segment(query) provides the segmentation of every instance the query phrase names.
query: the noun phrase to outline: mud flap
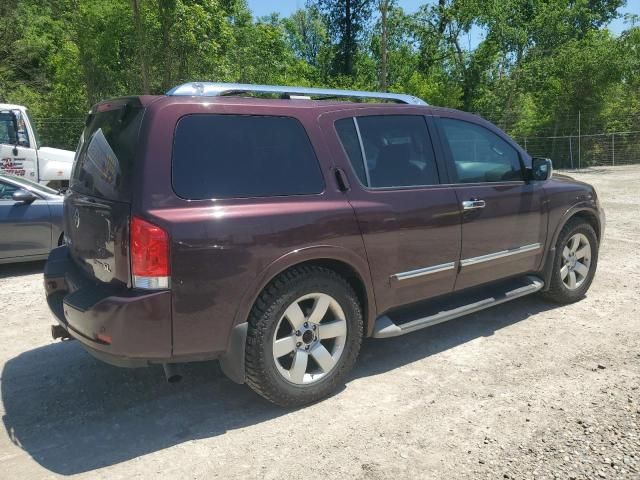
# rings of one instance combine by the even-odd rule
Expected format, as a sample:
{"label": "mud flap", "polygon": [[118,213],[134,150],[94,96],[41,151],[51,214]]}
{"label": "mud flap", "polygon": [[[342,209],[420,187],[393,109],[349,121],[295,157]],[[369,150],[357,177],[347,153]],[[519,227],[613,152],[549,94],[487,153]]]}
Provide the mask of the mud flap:
{"label": "mud flap", "polygon": [[244,322],[235,326],[232,330],[228,349],[224,356],[219,359],[220,366],[223,373],[231,380],[236,383],[241,384],[245,383],[245,349],[248,327],[248,323]]}
{"label": "mud flap", "polygon": [[545,292],[549,290],[551,284],[551,280],[553,273],[553,268],[555,259],[556,251],[556,247],[554,246],[548,250],[543,270],[542,275],[544,283],[544,287],[540,291]]}

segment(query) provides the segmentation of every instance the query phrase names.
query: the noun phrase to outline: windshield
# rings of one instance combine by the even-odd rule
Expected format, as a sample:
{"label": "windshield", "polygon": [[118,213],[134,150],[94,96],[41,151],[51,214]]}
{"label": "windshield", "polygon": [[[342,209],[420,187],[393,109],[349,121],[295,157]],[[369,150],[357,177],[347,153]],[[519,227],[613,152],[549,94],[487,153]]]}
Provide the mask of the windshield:
{"label": "windshield", "polygon": [[11,181],[24,186],[30,190],[40,193],[51,195],[57,195],[61,194],[58,191],[40,184],[33,182],[22,177],[12,176]]}

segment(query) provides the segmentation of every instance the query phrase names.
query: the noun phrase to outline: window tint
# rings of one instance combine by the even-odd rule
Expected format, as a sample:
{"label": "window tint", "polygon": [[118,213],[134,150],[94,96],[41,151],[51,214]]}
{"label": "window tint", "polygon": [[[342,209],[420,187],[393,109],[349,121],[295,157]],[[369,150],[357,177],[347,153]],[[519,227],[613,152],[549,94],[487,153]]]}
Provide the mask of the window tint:
{"label": "window tint", "polygon": [[302,125],[295,119],[287,117],[226,115],[190,115],[181,119],[177,126],[174,141],[172,172],[174,189],[179,196],[189,199],[204,199],[238,197],[251,197],[314,194],[322,192],[324,184],[320,168],[308,137]]}
{"label": "window tint", "polygon": [[363,185],[368,185],[365,167],[357,132],[353,118],[345,118],[337,121],[335,125],[338,135],[356,174]]}
{"label": "window tint", "polygon": [[19,188],[13,185],[4,182],[0,182],[0,200],[12,200],[12,196],[14,192]]}
{"label": "window tint", "polygon": [[20,110],[14,110],[10,111],[6,110],[0,112],[0,143],[4,144],[17,145],[29,148],[30,143],[25,120]]}
{"label": "window tint", "polygon": [[440,122],[444,136],[448,143],[455,165],[458,183],[492,182],[522,180],[522,172],[517,151],[500,137],[484,127],[463,121],[443,118]]}
{"label": "window tint", "polygon": [[17,140],[17,135],[14,123],[12,114],[8,111],[2,111],[0,114],[0,143],[4,144],[15,145]]}
{"label": "window tint", "polygon": [[108,109],[98,111],[89,115],[80,142],[70,181],[70,188],[80,193],[112,200],[129,201],[131,191],[131,178],[140,125],[144,110],[135,99],[115,104]]}
{"label": "window tint", "polygon": [[[355,171],[364,185],[375,188],[432,185],[438,183],[438,174],[430,138],[424,117],[404,115],[390,115],[386,116],[373,116],[357,117],[356,121],[364,149],[364,161],[363,163],[356,131],[356,142],[351,138],[345,139],[337,123],[338,132]],[[358,171],[364,169],[364,174]]]}

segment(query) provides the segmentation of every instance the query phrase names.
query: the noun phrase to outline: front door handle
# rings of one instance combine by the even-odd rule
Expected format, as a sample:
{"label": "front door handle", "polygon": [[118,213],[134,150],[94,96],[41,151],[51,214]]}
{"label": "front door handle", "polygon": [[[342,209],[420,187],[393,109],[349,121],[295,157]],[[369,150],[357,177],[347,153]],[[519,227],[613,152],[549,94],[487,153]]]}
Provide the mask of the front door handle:
{"label": "front door handle", "polygon": [[480,209],[485,207],[486,206],[486,202],[484,200],[480,200],[475,198],[465,201],[462,202],[462,206],[464,211]]}

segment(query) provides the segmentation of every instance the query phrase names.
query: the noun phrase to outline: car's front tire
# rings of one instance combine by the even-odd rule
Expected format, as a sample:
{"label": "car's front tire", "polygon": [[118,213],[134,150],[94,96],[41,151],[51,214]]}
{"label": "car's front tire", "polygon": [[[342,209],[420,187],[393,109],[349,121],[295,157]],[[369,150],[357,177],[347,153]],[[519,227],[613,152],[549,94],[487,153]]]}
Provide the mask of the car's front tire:
{"label": "car's front tire", "polygon": [[279,276],[266,287],[257,300],[250,314],[245,357],[246,375],[248,386],[268,400],[283,407],[296,407],[314,402],[327,396],[342,384],[356,360],[362,339],[363,321],[361,308],[357,296],[348,282],[332,270],[316,266],[303,266],[290,269]]}
{"label": "car's front tire", "polygon": [[592,226],[581,218],[573,218],[563,228],[557,240],[554,260],[549,289],[543,294],[546,298],[559,303],[571,303],[581,299],[589,288],[593,280],[597,265],[599,249],[599,243],[598,238]]}

